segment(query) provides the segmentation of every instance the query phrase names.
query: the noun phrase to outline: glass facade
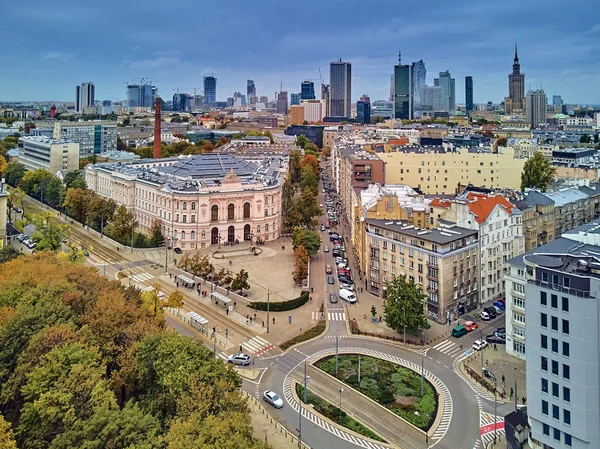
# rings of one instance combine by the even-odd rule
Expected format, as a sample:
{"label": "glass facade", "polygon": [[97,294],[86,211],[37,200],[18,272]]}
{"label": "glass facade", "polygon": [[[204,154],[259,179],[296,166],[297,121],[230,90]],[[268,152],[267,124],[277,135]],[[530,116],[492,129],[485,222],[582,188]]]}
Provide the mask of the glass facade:
{"label": "glass facade", "polygon": [[412,71],[410,65],[396,65],[394,68],[394,118],[408,120],[412,119],[412,100],[413,96],[412,87]]}

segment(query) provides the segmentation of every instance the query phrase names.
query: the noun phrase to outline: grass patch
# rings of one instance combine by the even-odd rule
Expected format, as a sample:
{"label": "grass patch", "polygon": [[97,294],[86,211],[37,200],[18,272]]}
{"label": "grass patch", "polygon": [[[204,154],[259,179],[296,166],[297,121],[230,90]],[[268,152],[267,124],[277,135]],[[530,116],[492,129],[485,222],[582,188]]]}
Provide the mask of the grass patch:
{"label": "grass patch", "polygon": [[350,354],[339,355],[338,364],[338,376],[335,375],[335,356],[327,357],[318,361],[315,366],[350,386],[398,415],[415,426],[427,431],[435,418],[438,404],[437,392],[426,379],[424,385],[424,393],[421,398],[421,378],[419,374],[409,369],[388,361],[363,355],[360,356],[361,377],[358,383],[358,355]]}
{"label": "grass patch", "polygon": [[[340,409],[322,398],[308,391],[307,390],[306,399],[306,403],[312,405],[313,405],[315,411],[323,415],[336,423],[361,435],[371,439],[385,443],[385,441],[377,434],[359,422],[349,416],[342,410],[340,415]],[[304,401],[304,388],[301,384],[296,384],[296,393],[303,403]]]}
{"label": "grass patch", "polygon": [[298,343],[309,340],[319,335],[325,331],[326,325],[325,321],[319,321],[315,326],[301,334],[281,344],[280,347],[283,351]]}
{"label": "grass patch", "polygon": [[289,311],[301,307],[309,301],[309,294],[307,291],[303,291],[298,298],[286,301],[276,302],[253,302],[248,305],[255,310],[266,311],[268,310],[272,312]]}

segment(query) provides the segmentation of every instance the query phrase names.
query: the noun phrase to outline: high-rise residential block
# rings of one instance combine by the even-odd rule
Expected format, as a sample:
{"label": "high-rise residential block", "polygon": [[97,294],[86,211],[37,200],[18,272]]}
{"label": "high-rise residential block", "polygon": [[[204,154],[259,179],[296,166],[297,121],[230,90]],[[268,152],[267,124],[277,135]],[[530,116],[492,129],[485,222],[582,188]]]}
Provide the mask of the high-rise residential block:
{"label": "high-rise residential block", "polygon": [[287,114],[288,112],[288,92],[286,91],[282,91],[277,94],[276,111],[281,114]]}
{"label": "high-rise residential block", "polygon": [[528,91],[526,99],[526,117],[532,128],[537,128],[541,124],[546,124],[546,112],[547,98],[545,92],[541,89],[533,91]]}
{"label": "high-rise residential block", "polygon": [[443,110],[450,112],[453,112],[455,109],[455,79],[451,77],[449,70],[439,73],[438,84],[442,89],[443,93]]}
{"label": "high-rise residential block", "polygon": [[304,120],[310,123],[322,121],[325,116],[325,104],[324,100],[318,100],[314,99],[312,100],[301,100],[301,104],[304,109]]}
{"label": "high-rise residential block", "polygon": [[402,65],[401,60],[401,55],[399,52],[399,60],[398,64],[394,66],[394,118],[396,119],[411,120],[413,112],[413,86],[412,65]]}
{"label": "high-rise residential block", "polygon": [[351,85],[352,81],[351,68],[351,63],[347,62],[343,62],[340,57],[340,61],[330,63],[330,72],[329,107],[328,116],[351,118]]}
{"label": "high-rise residential block", "polygon": [[79,163],[80,155],[79,144],[68,140],[57,140],[46,137],[35,136],[25,136],[20,138],[18,143],[19,155],[19,163],[23,164],[27,170],[45,169],[54,175],[60,171],[70,171],[79,169]]}
{"label": "high-rise residential block", "polygon": [[301,83],[301,90],[300,95],[301,100],[312,100],[316,98],[315,95],[314,84],[315,83],[309,80],[306,80]]}
{"label": "high-rise residential block", "polygon": [[247,96],[246,96],[248,104],[255,104],[256,102],[256,88],[255,84],[253,80],[247,80]]}
{"label": "high-rise residential block", "polygon": [[426,70],[424,61],[422,59],[412,63],[412,79],[413,105],[417,105],[420,104],[421,99],[420,97],[422,88],[426,87]]}
{"label": "high-rise residential block", "polygon": [[82,113],[86,107],[90,107],[94,106],[95,98],[95,85],[91,82],[86,82],[76,87],[76,100],[75,104],[76,108],[76,112]]}
{"label": "high-rise residential block", "polygon": [[53,137],[56,140],[65,140],[77,143],[79,144],[79,157],[84,158],[96,154],[100,154],[117,149],[117,123],[112,121],[86,121],[84,122],[56,122],[54,126]]}
{"label": "high-rise residential block", "polygon": [[474,105],[473,100],[473,77],[471,76],[466,76],[465,79],[465,100],[466,112],[468,116],[473,110]]}
{"label": "high-rise residential block", "polygon": [[301,94],[299,93],[291,93],[290,98],[290,104],[293,105],[299,105],[301,100]]}
{"label": "high-rise residential block", "polygon": [[515,52],[512,72],[509,76],[509,95],[505,100],[505,105],[504,109],[507,114],[510,114],[516,111],[522,112],[525,107],[525,75],[521,73],[517,47],[515,43]]}
{"label": "high-rise residential block", "polygon": [[204,92],[204,100],[205,104],[212,104],[216,103],[217,99],[217,79],[213,76],[206,76],[203,78]]}

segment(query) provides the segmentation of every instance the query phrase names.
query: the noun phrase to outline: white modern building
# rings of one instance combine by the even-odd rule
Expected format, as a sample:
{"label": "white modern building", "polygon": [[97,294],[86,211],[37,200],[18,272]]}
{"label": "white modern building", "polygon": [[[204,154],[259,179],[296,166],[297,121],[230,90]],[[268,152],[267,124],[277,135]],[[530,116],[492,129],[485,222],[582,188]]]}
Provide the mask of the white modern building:
{"label": "white modern building", "polygon": [[308,122],[320,122],[325,116],[326,109],[325,100],[310,99],[306,100],[301,100],[301,104],[304,108],[304,120]]}
{"label": "white modern building", "polygon": [[287,172],[287,158],[278,156],[268,156],[261,158],[259,163],[231,155],[215,153],[162,159],[144,159],[127,163],[104,163],[88,165],[84,171],[88,188],[127,207],[133,213],[140,232],[149,233],[154,220],[158,222],[164,235],[173,239],[177,248],[189,250],[236,241],[276,240],[280,235],[282,222],[281,207],[281,191],[283,178]]}
{"label": "white modern building", "polygon": [[117,149],[117,123],[110,121],[82,121],[80,122],[59,122],[55,123],[54,128],[53,138],[59,140],[68,140],[80,144],[80,158],[84,158],[96,154],[100,154]]}
{"label": "white modern building", "polygon": [[85,109],[89,107],[93,107],[95,102],[95,85],[91,82],[87,82],[80,85],[76,86],[76,100],[75,104],[76,108],[76,112],[83,113]]}
{"label": "white modern building", "polygon": [[25,136],[20,138],[18,142],[19,158],[19,163],[23,164],[27,170],[45,169],[54,175],[60,171],[79,170],[79,144],[66,140],[58,140],[42,137]]}

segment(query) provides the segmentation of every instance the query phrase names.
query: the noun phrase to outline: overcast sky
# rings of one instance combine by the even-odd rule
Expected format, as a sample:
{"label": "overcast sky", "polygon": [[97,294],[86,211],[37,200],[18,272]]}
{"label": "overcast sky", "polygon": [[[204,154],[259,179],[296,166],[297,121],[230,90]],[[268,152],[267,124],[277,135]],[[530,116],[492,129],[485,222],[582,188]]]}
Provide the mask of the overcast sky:
{"label": "overcast sky", "polygon": [[302,79],[319,79],[319,67],[325,82],[329,77],[329,62],[340,58],[353,64],[352,96],[355,101],[365,92],[372,100],[389,98],[391,74],[400,48],[404,63],[424,59],[429,85],[440,71],[449,70],[456,79],[456,102],[464,104],[464,77],[471,74],[474,79],[474,99],[475,103],[500,102],[507,94],[507,76],[512,69],[514,42],[518,41],[522,70],[526,76],[526,89],[543,87],[549,98],[559,93],[567,103],[600,104],[600,7],[597,1],[571,3],[554,0],[493,0],[472,2],[465,0],[420,2],[400,0],[237,0],[210,2],[203,0],[138,1],[132,0],[32,0],[21,2],[7,0],[2,4],[3,44],[0,49],[0,100],[55,100],[74,101],[76,84],[87,81],[95,82],[97,99],[125,99],[125,83],[143,77],[153,80],[163,98],[171,98],[176,88],[190,93],[202,91],[202,76],[213,72],[217,79],[217,98],[224,101],[236,91],[246,93],[246,79],[255,79],[257,94],[272,97],[282,82],[284,91],[299,92]]}

